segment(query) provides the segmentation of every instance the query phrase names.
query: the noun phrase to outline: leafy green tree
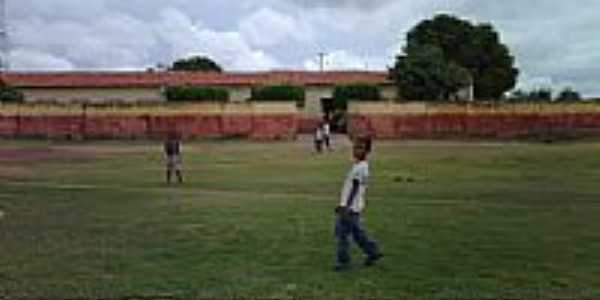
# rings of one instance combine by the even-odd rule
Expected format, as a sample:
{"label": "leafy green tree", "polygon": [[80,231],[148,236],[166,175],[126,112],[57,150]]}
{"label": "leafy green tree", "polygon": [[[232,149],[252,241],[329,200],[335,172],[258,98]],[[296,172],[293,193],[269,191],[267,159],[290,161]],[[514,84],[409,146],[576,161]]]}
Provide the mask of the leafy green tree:
{"label": "leafy green tree", "polygon": [[540,89],[535,89],[529,92],[528,99],[530,101],[536,102],[537,101],[549,102],[552,101],[552,90],[548,88],[538,88]]}
{"label": "leafy green tree", "polygon": [[514,59],[507,46],[501,43],[499,35],[490,23],[474,24],[451,15],[441,14],[430,20],[423,21],[410,30],[407,36],[407,44],[405,48],[408,57],[415,55],[425,46],[434,46],[440,48],[445,61],[467,69],[473,78],[474,91],[476,99],[498,99],[506,92],[515,86],[519,71],[514,65]]}
{"label": "leafy green tree", "polygon": [[186,58],[180,59],[174,62],[170,70],[175,71],[182,71],[205,72],[217,72],[219,73],[223,71],[222,67],[210,58],[203,56],[193,56]]}
{"label": "leafy green tree", "polygon": [[561,91],[556,99],[558,101],[578,101],[582,100],[580,93],[576,91],[569,87],[568,87]]}
{"label": "leafy green tree", "polygon": [[391,71],[391,77],[397,84],[401,98],[409,100],[447,100],[462,88],[468,86],[471,82],[469,71],[455,63],[446,60],[443,52],[439,47],[431,45],[422,45],[407,48],[407,55],[398,57],[395,66]]}

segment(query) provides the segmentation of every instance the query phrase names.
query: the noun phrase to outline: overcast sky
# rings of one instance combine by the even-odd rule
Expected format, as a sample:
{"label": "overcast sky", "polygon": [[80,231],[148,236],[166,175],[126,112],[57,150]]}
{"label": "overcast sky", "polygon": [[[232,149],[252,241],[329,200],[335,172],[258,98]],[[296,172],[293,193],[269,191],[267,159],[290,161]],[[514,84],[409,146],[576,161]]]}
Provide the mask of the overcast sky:
{"label": "overcast sky", "polygon": [[209,55],[229,70],[318,69],[317,52],[327,52],[327,69],[359,69],[382,70],[393,63],[394,57],[401,48],[405,32],[421,20],[442,12],[448,12],[476,22],[492,22],[516,57],[521,73],[519,85],[525,88],[551,86],[557,89],[570,85],[588,96],[600,96],[600,0],[560,1],[556,0],[318,0],[47,0],[8,0],[9,27],[12,43],[11,62],[12,69],[29,70],[100,69],[138,69],[162,63],[167,64],[175,58],[193,54]]}

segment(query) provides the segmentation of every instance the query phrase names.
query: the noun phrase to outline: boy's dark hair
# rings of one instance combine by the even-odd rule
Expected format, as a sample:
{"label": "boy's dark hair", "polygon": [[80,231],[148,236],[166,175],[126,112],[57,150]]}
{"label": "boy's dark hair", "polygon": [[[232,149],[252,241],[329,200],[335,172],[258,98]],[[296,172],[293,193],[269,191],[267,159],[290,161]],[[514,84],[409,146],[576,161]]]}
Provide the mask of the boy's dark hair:
{"label": "boy's dark hair", "polygon": [[369,154],[372,150],[372,138],[369,136],[363,136],[361,137],[357,137],[354,142],[354,145],[353,145],[355,149],[360,149],[364,150],[366,154]]}
{"label": "boy's dark hair", "polygon": [[371,137],[367,136],[362,136],[364,137],[360,137],[356,138],[353,144],[353,148],[354,156],[359,160],[366,160],[368,155],[371,153],[372,149],[372,141]]}

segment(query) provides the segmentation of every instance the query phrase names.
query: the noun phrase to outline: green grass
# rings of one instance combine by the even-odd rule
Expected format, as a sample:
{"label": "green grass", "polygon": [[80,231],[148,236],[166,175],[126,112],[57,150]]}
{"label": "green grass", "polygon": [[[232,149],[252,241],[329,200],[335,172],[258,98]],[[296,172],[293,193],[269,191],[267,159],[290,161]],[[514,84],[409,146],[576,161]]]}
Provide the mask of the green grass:
{"label": "green grass", "polygon": [[384,299],[515,299],[590,299],[600,297],[600,144],[590,143],[571,144],[379,143],[372,158],[372,174],[365,225],[380,243],[386,255],[379,266],[367,269],[360,266],[363,258],[354,246],[354,270],[340,274],[332,272],[334,245],[332,230],[337,194],[350,161],[347,147],[321,157],[311,156],[308,145],[297,143],[262,144],[239,142],[202,142],[185,145],[186,185],[173,189],[164,185],[160,145],[141,142],[115,143],[56,144],[40,142],[3,141],[0,149],[55,149],[49,157],[0,159],[0,298],[50,299],[143,297],[152,296],[196,299],[279,298]]}

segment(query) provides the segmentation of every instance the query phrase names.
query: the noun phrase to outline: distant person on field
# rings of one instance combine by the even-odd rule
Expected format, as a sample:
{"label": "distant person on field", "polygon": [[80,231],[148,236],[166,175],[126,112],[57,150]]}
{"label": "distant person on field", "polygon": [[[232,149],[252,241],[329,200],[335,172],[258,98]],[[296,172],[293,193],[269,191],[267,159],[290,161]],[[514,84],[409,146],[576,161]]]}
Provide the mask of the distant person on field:
{"label": "distant person on field", "polygon": [[324,144],[326,148],[330,151],[332,150],[331,141],[331,127],[328,119],[325,119],[323,123],[323,134]]}
{"label": "distant person on field", "polygon": [[350,265],[350,235],[362,250],[366,256],[364,263],[365,266],[372,266],[383,256],[376,242],[369,237],[365,231],[361,223],[361,216],[364,210],[366,203],[365,197],[369,175],[369,171],[368,156],[371,151],[371,138],[356,140],[353,149],[353,165],[345,180],[342,190],[339,204],[336,208],[335,236],[337,241],[336,261],[335,268],[336,271],[342,271],[348,269]]}
{"label": "distant person on field", "polygon": [[323,128],[321,124],[320,124],[316,127],[314,135],[314,141],[315,149],[316,153],[322,153],[323,149],[323,143],[324,137]]}
{"label": "distant person on field", "polygon": [[166,162],[166,178],[167,184],[171,184],[173,172],[175,172],[177,179],[179,183],[183,183],[182,168],[182,144],[180,139],[178,135],[174,132],[170,132],[167,139],[164,143],[164,150]]}

